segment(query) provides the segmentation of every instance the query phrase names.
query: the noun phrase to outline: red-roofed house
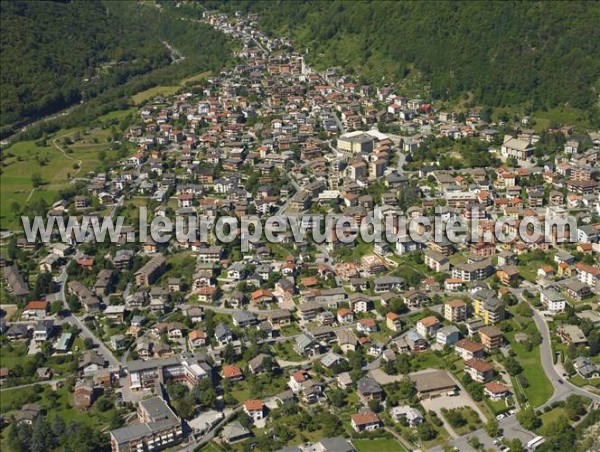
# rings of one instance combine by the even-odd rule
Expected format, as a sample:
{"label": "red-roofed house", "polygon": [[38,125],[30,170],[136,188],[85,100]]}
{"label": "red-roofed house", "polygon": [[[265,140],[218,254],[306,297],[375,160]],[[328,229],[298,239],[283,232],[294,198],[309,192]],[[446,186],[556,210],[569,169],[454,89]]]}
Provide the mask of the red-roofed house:
{"label": "red-roofed house", "polygon": [[389,312],[386,316],[386,325],[390,330],[395,331],[399,331],[401,328],[402,324],[401,319],[399,315],[393,312]]}
{"label": "red-roofed house", "polygon": [[600,268],[595,267],[582,263],[577,263],[575,267],[577,271],[577,277],[580,282],[589,286],[594,292],[600,291]]}
{"label": "red-roofed house", "polygon": [[438,318],[434,316],[429,316],[422,319],[417,323],[416,328],[417,332],[424,338],[430,337],[434,336],[436,332],[441,326],[441,324]]}
{"label": "red-roofed house", "polygon": [[494,375],[494,369],[492,365],[485,361],[477,358],[473,358],[465,361],[465,369],[469,374],[473,380],[480,382],[485,382],[490,380]]}
{"label": "red-roofed house", "polygon": [[485,355],[485,348],[482,344],[472,341],[468,339],[463,339],[456,342],[455,346],[455,350],[458,355],[464,360],[469,360],[475,358],[483,358]]}
{"label": "red-roofed house", "polygon": [[224,378],[230,381],[237,381],[243,379],[243,373],[241,369],[237,366],[233,365],[223,365],[223,378]]}
{"label": "red-roofed house", "polygon": [[382,426],[383,424],[381,420],[378,415],[370,411],[359,413],[351,415],[351,424],[354,430],[358,433],[366,431],[372,431],[376,430]]}
{"label": "red-roofed house", "polygon": [[252,399],[244,402],[243,407],[245,413],[255,422],[264,418],[264,406],[262,400]]}
{"label": "red-roofed house", "polygon": [[363,319],[360,319],[357,325],[357,331],[367,333],[367,334],[377,332],[377,324],[375,320],[376,319],[367,318]]}
{"label": "red-roofed house", "polygon": [[509,387],[503,384],[496,382],[490,382],[485,384],[484,392],[494,401],[510,396],[511,392]]}
{"label": "red-roofed house", "polygon": [[40,319],[45,317],[48,311],[49,306],[49,302],[45,301],[30,301],[25,307],[20,317],[29,319],[36,318],[40,318]]}
{"label": "red-roofed house", "polygon": [[337,320],[340,324],[344,324],[351,323],[354,321],[354,315],[352,311],[347,308],[343,308],[337,311]]}

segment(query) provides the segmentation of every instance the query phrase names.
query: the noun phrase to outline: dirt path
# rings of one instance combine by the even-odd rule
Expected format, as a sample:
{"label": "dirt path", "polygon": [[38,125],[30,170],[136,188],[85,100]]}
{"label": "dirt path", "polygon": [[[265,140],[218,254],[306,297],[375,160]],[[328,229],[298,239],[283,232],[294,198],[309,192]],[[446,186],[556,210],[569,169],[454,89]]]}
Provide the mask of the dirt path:
{"label": "dirt path", "polygon": [[68,155],[64,149],[58,143],[58,141],[59,137],[55,137],[52,141],[53,146],[58,150],[63,153],[64,156],[68,159],[79,162],[78,163],[78,167],[74,174],[73,173],[72,177],[77,175],[80,171],[81,170],[83,161],[80,159],[76,159]]}
{"label": "dirt path", "polygon": [[29,194],[26,200],[26,203],[29,202],[32,196],[36,189],[34,188],[33,187]]}

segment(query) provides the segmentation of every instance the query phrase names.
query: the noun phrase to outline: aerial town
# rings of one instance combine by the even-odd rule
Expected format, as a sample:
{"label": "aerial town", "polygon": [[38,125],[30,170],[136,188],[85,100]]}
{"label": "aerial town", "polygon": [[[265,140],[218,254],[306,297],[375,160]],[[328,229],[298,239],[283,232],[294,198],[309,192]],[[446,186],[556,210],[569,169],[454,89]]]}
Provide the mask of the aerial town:
{"label": "aerial town", "polygon": [[[1,391],[2,441],[35,438],[42,423],[55,432],[55,411],[83,421],[99,439],[98,450],[266,450],[311,452],[369,450],[532,450],[576,427],[580,450],[598,450],[600,391],[600,197],[599,176],[600,132],[563,125],[535,128],[535,116],[507,117],[496,123],[480,111],[449,112],[437,109],[424,97],[406,97],[394,84],[367,85],[338,67],[319,72],[309,66],[290,40],[262,34],[255,14],[206,12],[201,19],[236,42],[235,60],[219,73],[209,75],[190,91],[155,96],[135,110],[135,119],[117,137],[131,152],[107,173],[96,173],[51,205],[47,217],[125,217],[117,244],[86,240],[31,242],[21,236],[2,237]],[[451,221],[477,215],[479,240],[417,242],[407,236],[392,243],[344,242],[332,232],[324,242],[295,241],[290,233],[277,243],[260,241],[243,250],[239,241],[221,243],[211,234],[206,241],[132,242],[142,205],[150,216],[171,217],[318,214],[336,213],[361,220],[376,208],[384,213]],[[575,217],[574,241],[556,233],[532,242],[521,239],[494,242],[494,224],[502,216],[515,220],[502,231],[514,233],[525,218],[543,219]],[[552,421],[566,419],[561,431]]]}

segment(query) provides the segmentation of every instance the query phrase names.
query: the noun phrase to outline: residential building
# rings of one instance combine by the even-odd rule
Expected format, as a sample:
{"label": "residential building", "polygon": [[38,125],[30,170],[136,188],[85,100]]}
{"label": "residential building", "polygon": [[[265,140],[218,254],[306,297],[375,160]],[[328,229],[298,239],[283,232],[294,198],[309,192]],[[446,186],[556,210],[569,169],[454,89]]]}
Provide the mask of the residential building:
{"label": "residential building", "polygon": [[396,406],[391,408],[390,413],[391,417],[395,422],[399,422],[403,419],[405,419],[410,427],[416,427],[425,421],[423,416],[420,411],[414,408],[407,405],[402,406]]}
{"label": "residential building", "polygon": [[566,306],[566,298],[553,288],[549,288],[540,290],[540,300],[547,310],[554,314],[554,313],[563,312]]}
{"label": "residential building", "polygon": [[494,374],[494,369],[492,365],[485,361],[480,359],[473,358],[469,360],[465,361],[465,370],[471,377],[474,381],[481,382],[486,382],[493,378]]}
{"label": "residential building", "polygon": [[181,421],[175,414],[163,398],[157,396],[139,401],[137,413],[140,424],[134,424],[111,431],[110,433],[112,452],[127,452],[139,450],[159,450],[174,446],[183,440],[183,433]]}
{"label": "residential building", "polygon": [[467,307],[465,302],[461,300],[451,300],[444,305],[444,318],[449,321],[457,323],[466,320],[467,312]]}
{"label": "residential building", "polygon": [[470,359],[477,358],[483,358],[485,355],[485,348],[482,344],[472,341],[468,339],[462,339],[455,343],[455,350],[458,355],[465,361]]}
{"label": "residential building", "polygon": [[383,424],[381,420],[378,415],[370,411],[367,411],[351,415],[351,424],[354,430],[358,433],[369,431],[374,431],[383,426]]}
{"label": "residential building", "polygon": [[453,325],[449,325],[451,326],[446,326],[441,328],[437,330],[436,337],[436,342],[441,345],[451,345],[455,343],[459,340],[460,336],[460,332],[458,328]]}
{"label": "residential building", "polygon": [[502,345],[503,337],[502,333],[498,327],[492,326],[486,326],[478,329],[479,336],[481,340],[481,344],[489,351],[498,348]]}
{"label": "residential building", "polygon": [[244,412],[255,422],[260,420],[264,418],[264,405],[262,401],[255,399],[251,399],[244,402],[243,407]]}
{"label": "residential building", "polygon": [[484,389],[485,394],[493,401],[497,401],[510,396],[511,392],[509,387],[503,384],[496,382],[492,381],[485,384]]}
{"label": "residential building", "polygon": [[416,325],[416,330],[418,334],[424,338],[434,337],[437,331],[441,327],[441,323],[437,317],[433,316],[429,316],[420,320]]}

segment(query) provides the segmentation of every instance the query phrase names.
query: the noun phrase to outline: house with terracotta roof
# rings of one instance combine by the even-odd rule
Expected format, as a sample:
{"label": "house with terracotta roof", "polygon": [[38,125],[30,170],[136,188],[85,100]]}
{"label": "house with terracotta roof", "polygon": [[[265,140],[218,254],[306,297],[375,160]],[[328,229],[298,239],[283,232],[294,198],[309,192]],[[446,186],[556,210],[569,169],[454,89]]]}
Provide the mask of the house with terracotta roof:
{"label": "house with terracotta roof", "polygon": [[378,415],[373,412],[369,411],[357,413],[351,416],[351,424],[354,430],[358,433],[369,431],[369,432],[374,431],[383,426],[383,422],[381,420]]}
{"label": "house with terracotta roof", "polygon": [[511,392],[509,387],[503,384],[493,381],[494,382],[489,382],[485,384],[484,390],[485,394],[489,396],[492,400],[496,401],[510,396]]}
{"label": "house with terracotta roof", "polygon": [[471,377],[475,381],[483,383],[492,379],[494,375],[494,370],[493,366],[489,363],[481,359],[473,358],[465,361],[465,370]]}
{"label": "house with terracotta roof", "polygon": [[292,372],[289,379],[288,384],[291,390],[295,393],[299,392],[303,387],[304,383],[308,381],[309,377],[308,373],[304,371],[298,370],[299,371]]}
{"label": "house with terracotta roof", "polygon": [[482,344],[472,341],[468,339],[462,339],[455,343],[455,351],[463,360],[467,360],[475,358],[483,358],[485,355],[485,348]]}
{"label": "house with terracotta roof", "polygon": [[375,319],[367,318],[363,319],[360,319],[358,323],[357,324],[357,331],[362,332],[368,334],[372,333],[377,332],[378,326],[377,328],[377,323]]}
{"label": "house with terracotta roof", "polygon": [[244,402],[243,407],[244,412],[255,422],[264,418],[264,405],[262,401],[257,399],[251,399]]}
{"label": "house with terracotta roof", "polygon": [[352,311],[350,309],[346,308],[342,308],[337,311],[337,319],[338,323],[342,324],[346,324],[351,323],[354,321],[354,315]]}
{"label": "house with terracotta roof", "polygon": [[433,337],[441,326],[441,323],[437,317],[433,316],[429,316],[420,320],[416,325],[416,329],[419,334],[424,338]]}
{"label": "house with terracotta roof", "polygon": [[199,330],[191,330],[188,335],[188,344],[191,350],[196,348],[201,347],[206,345],[206,332]]}
{"label": "house with terracotta roof", "polygon": [[539,268],[537,272],[537,276],[541,278],[551,278],[555,276],[555,272],[553,267],[549,265],[544,265]]}
{"label": "house with terracotta roof", "polygon": [[600,268],[589,265],[582,263],[576,263],[575,268],[577,272],[577,279],[584,284],[588,285],[592,291],[596,292],[600,292]]}
{"label": "house with terracotta roof", "polygon": [[391,330],[396,332],[401,330],[402,324],[400,315],[397,314],[393,312],[389,312],[386,316],[386,326]]}
{"label": "house with terracotta roof", "polygon": [[444,282],[444,287],[446,291],[460,291],[463,287],[465,285],[465,281],[459,278],[447,278]]}
{"label": "house with terracotta roof", "polygon": [[243,378],[243,372],[238,366],[225,364],[226,365],[223,365],[222,375],[224,379],[226,379],[230,381],[235,381],[242,380]]}
{"label": "house with terracotta roof", "polygon": [[254,304],[258,304],[267,303],[273,301],[273,295],[271,291],[264,289],[259,289],[251,293],[251,299]]}
{"label": "house with terracotta roof", "polygon": [[40,319],[45,318],[47,314],[49,309],[49,301],[30,301],[25,307],[21,315],[21,318],[29,319],[33,319],[37,318]]}

